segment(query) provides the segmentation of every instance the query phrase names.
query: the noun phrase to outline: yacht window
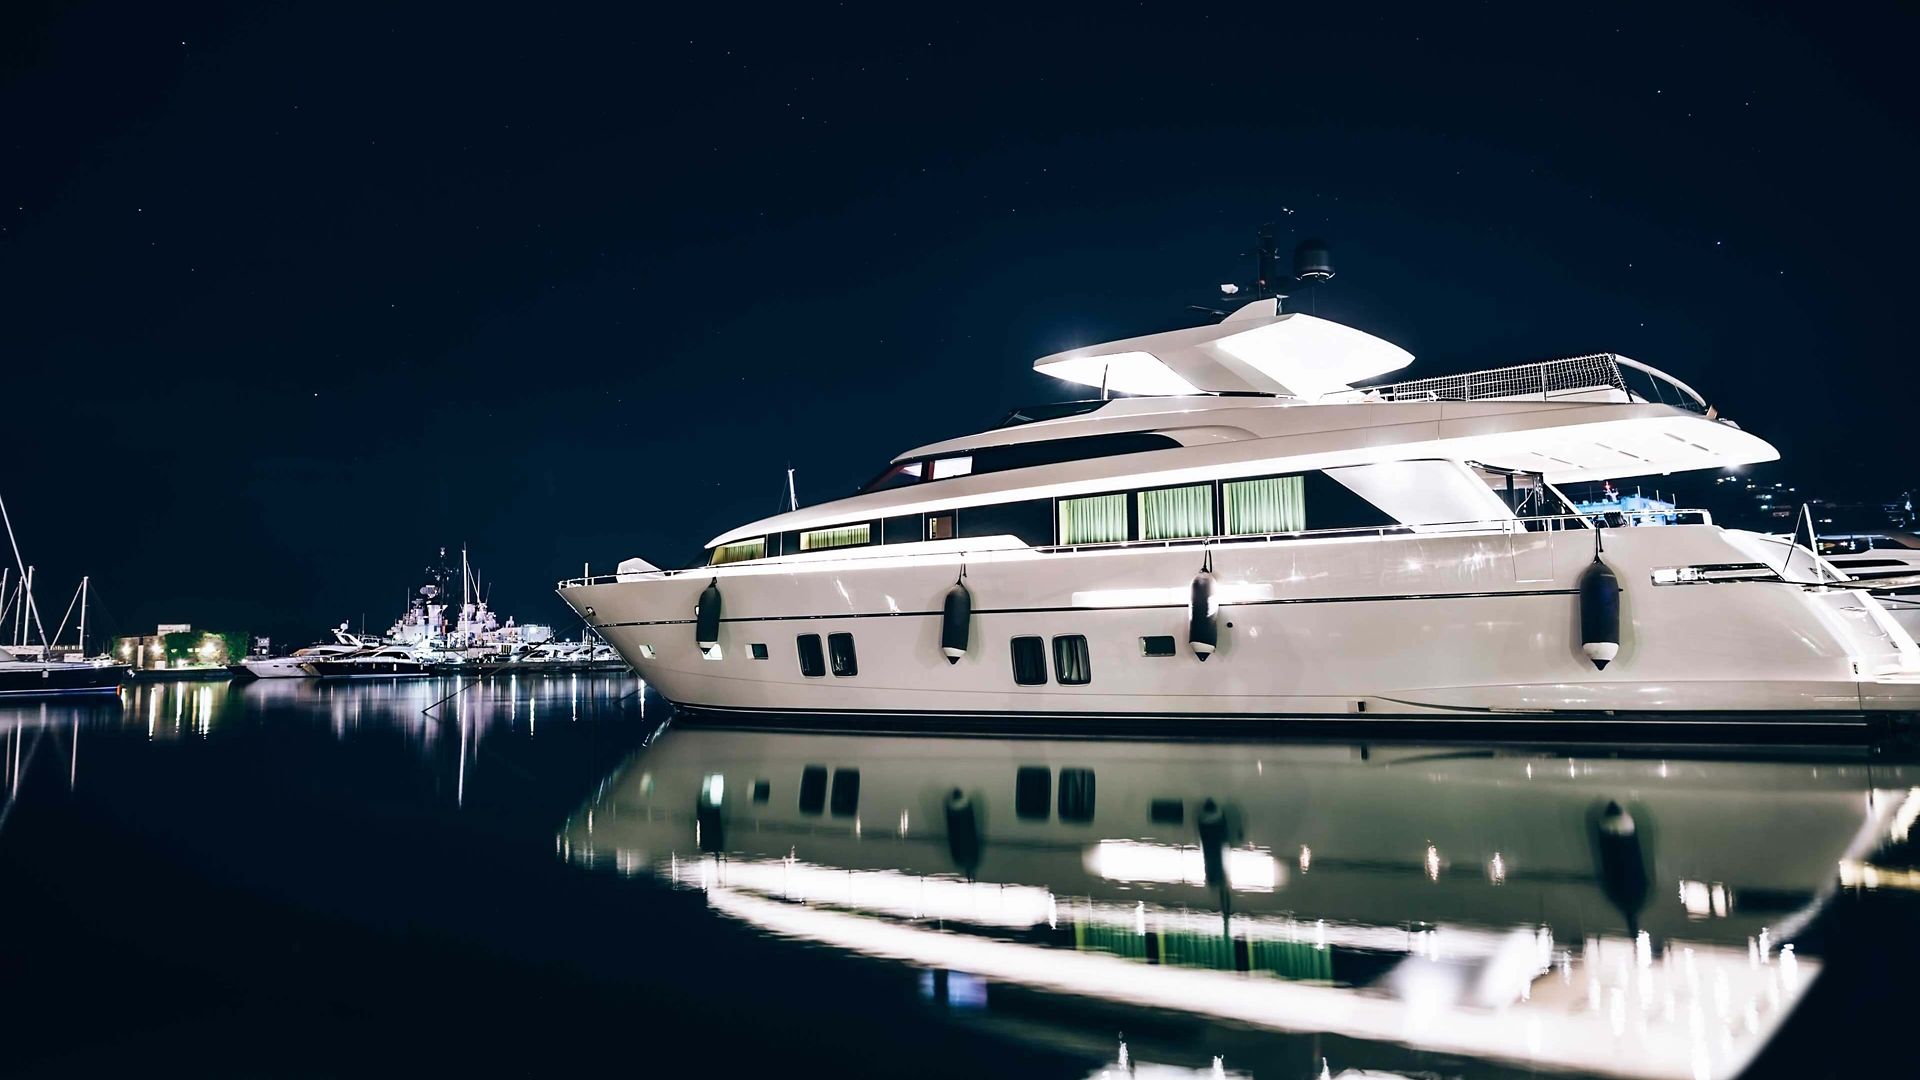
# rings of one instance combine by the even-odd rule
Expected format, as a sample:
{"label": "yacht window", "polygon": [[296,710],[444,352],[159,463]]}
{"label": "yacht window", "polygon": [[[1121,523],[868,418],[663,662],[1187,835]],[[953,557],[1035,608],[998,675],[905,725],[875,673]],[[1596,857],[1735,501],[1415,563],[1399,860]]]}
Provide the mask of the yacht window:
{"label": "yacht window", "polygon": [[853,634],[844,632],[829,635],[828,644],[832,673],[837,677],[849,677],[857,674],[857,662]]}
{"label": "yacht window", "polygon": [[763,778],[755,781],[752,791],[752,802],[756,804],[765,804],[769,802],[770,796],[770,781]]}
{"label": "yacht window", "polygon": [[1056,535],[1056,516],[1053,498],[1045,498],[967,508],[964,520],[959,521],[958,534],[963,537],[1013,536],[1029,546],[1046,546],[1054,543]]}
{"label": "yacht window", "polygon": [[860,489],[861,493],[886,490],[917,483],[922,479],[924,466],[922,462],[915,461],[890,466]]}
{"label": "yacht window", "polygon": [[652,646],[645,644],[639,644],[638,649],[641,658],[651,660],[655,658],[656,654]]}
{"label": "yacht window", "polygon": [[723,659],[723,653],[722,646],[716,643],[699,646],[703,660],[718,661]]}
{"label": "yacht window", "polygon": [[832,815],[838,817],[853,816],[857,811],[860,787],[860,774],[858,769],[842,768],[834,770],[829,808]]}
{"label": "yacht window", "polygon": [[1139,492],[1141,540],[1178,539],[1211,536],[1214,532],[1212,485],[1208,483],[1147,490]]}
{"label": "yacht window", "polygon": [[1225,527],[1227,535],[1253,535],[1298,532],[1306,528],[1304,477],[1296,475],[1228,482],[1223,483],[1223,500],[1225,511]]}
{"label": "yacht window", "polygon": [[1017,818],[1045,820],[1049,816],[1052,788],[1052,775],[1049,767],[1041,765],[1019,766],[1016,772],[1015,795],[1015,810]]}
{"label": "yacht window", "polygon": [[798,806],[799,811],[804,814],[818,814],[822,812],[826,802],[828,771],[824,765],[808,765],[804,767],[799,789]]}
{"label": "yacht window", "polygon": [[718,546],[714,549],[711,559],[711,565],[719,565],[736,562],[761,559],[766,557],[766,538],[763,536]]}
{"label": "yacht window", "polygon": [[1099,409],[1107,405],[1111,399],[1048,403],[1021,407],[1013,410],[996,426],[1002,428],[1040,421],[1085,414]]}
{"label": "yacht window", "polygon": [[1043,639],[1035,636],[1014,637],[1011,642],[1012,664],[1015,683],[1019,685],[1041,685],[1047,682],[1045,647]]}
{"label": "yacht window", "polygon": [[800,551],[810,551],[865,545],[871,542],[871,523],[864,522],[856,524],[804,531],[800,534]]}
{"label": "yacht window", "polygon": [[1181,447],[1180,441],[1164,434],[1145,432],[1120,432],[979,448],[972,452],[972,468],[977,474]]}
{"label": "yacht window", "polygon": [[1060,499],[1058,505],[1059,543],[1068,545],[1122,542],[1129,540],[1128,496],[1123,493]]}
{"label": "yacht window", "polygon": [[955,512],[946,512],[927,515],[926,540],[941,540],[954,538],[957,534]]}
{"label": "yacht window", "polygon": [[764,643],[752,643],[750,646],[750,654],[752,659],[763,661],[769,659],[769,653],[768,646]]}
{"label": "yacht window", "polygon": [[803,676],[811,678],[824,677],[826,673],[826,664],[820,635],[816,634],[798,635],[796,640],[800,667]]}
{"label": "yacht window", "polygon": [[929,463],[931,471],[930,479],[936,480],[972,474],[973,468],[973,459],[969,454],[955,457],[936,459]]}
{"label": "yacht window", "polygon": [[1148,657],[1171,657],[1177,654],[1175,638],[1169,635],[1141,636],[1140,643],[1142,655]]}
{"label": "yacht window", "polygon": [[1053,649],[1056,681],[1063,685],[1084,685],[1090,682],[1090,659],[1087,639],[1083,634],[1053,637]]}
{"label": "yacht window", "polygon": [[1059,773],[1058,798],[1058,815],[1061,821],[1085,823],[1093,821],[1095,801],[1095,773],[1089,768],[1062,768]]}
{"label": "yacht window", "polygon": [[1149,814],[1151,823],[1156,824],[1180,826],[1184,821],[1184,805],[1182,800],[1175,798],[1156,798],[1151,801]]}

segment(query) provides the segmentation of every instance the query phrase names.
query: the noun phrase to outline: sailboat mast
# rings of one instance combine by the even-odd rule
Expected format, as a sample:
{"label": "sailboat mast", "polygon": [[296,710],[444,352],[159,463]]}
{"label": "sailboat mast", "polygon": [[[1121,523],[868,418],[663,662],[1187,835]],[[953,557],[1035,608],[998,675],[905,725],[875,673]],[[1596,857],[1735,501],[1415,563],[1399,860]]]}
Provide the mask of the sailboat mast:
{"label": "sailboat mast", "polygon": [[[23,603],[23,612],[32,615],[32,621],[35,626],[39,625],[38,614],[34,602],[32,588],[35,571],[35,567],[28,565],[23,583],[25,591]],[[22,637],[21,644],[26,644],[25,634],[28,628],[23,619]],[[40,633],[44,643],[44,630],[42,626]]]}
{"label": "sailboat mast", "polygon": [[79,638],[79,651],[83,659],[86,654],[85,645],[86,623],[88,596],[89,576],[83,576],[81,588],[81,600],[78,630]]}

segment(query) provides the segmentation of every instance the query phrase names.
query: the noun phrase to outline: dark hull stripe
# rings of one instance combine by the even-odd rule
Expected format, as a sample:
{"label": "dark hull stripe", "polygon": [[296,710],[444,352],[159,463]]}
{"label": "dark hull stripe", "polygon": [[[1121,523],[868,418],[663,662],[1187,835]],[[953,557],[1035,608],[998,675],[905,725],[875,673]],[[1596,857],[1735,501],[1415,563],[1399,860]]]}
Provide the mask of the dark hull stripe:
{"label": "dark hull stripe", "polygon": [[1355,714],[1082,712],[1055,713],[931,710],[765,710],[675,703],[676,714],[687,722],[747,730],[809,730],[877,734],[1018,736],[1032,738],[1129,736],[1147,738],[1243,739],[1248,737],[1433,740],[1439,738],[1516,740],[1529,744],[1659,743],[1663,745],[1775,745],[1852,744],[1894,738],[1911,739],[1916,719],[1910,714],[1767,712],[1739,713],[1619,713],[1614,715],[1562,713],[1374,713]]}
{"label": "dark hull stripe", "polygon": [[[1572,589],[1544,589],[1438,594],[1289,598],[1232,602],[1219,604],[1221,609],[1281,605],[1446,600],[1503,597],[1572,596],[1578,592]],[[903,611],[804,615],[761,616],[722,618],[722,623],[742,623],[879,618],[931,618],[943,616],[942,611]],[[1185,610],[1188,604],[1165,604],[1102,606],[1053,606],[1006,608],[976,608],[975,615],[1152,610]],[[685,618],[597,623],[595,629],[639,626],[690,625],[696,620]]]}

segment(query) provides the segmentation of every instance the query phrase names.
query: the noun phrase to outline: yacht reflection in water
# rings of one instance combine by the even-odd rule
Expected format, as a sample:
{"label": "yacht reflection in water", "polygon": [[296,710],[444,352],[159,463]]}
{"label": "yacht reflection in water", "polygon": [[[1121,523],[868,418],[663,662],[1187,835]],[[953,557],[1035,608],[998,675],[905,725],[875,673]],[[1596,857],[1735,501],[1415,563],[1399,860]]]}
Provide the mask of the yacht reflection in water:
{"label": "yacht reflection in water", "polygon": [[608,779],[555,840],[563,857],[704,891],[711,908],[771,933],[926,968],[939,983],[1014,987],[1099,1005],[1167,1011],[1271,1031],[1313,1032],[1513,1065],[1637,1077],[1715,1077],[1736,1074],[1766,1042],[1823,967],[1799,936],[1841,884],[1838,868],[1863,866],[1920,811],[1914,767],[1873,763],[1591,758],[1536,753],[1315,745],[935,739],[674,729]]}

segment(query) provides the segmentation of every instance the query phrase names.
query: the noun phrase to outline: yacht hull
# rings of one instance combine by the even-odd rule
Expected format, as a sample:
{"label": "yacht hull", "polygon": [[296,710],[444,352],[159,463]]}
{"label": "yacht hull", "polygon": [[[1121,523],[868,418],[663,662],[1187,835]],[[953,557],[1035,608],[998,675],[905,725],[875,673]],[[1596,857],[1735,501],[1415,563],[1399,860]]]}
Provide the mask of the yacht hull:
{"label": "yacht hull", "polygon": [[310,675],[325,679],[344,678],[405,677],[431,674],[424,663],[416,661],[320,661],[302,665]]}
{"label": "yacht hull", "polygon": [[[701,710],[870,716],[1121,718],[1467,716],[1481,717],[1727,715],[1756,720],[1787,713],[1853,714],[1920,710],[1920,648],[1869,596],[1774,579],[1656,585],[1656,569],[1752,564],[1754,556],[1712,525],[1605,531],[1605,560],[1622,582],[1620,653],[1602,670],[1581,652],[1578,578],[1594,558],[1594,531],[1440,533],[1070,551],[1002,550],[944,555],[815,557],[568,586],[560,593],[653,687],[678,704]],[[1189,587],[1210,551],[1220,644],[1203,664],[1188,645]],[[952,664],[942,650],[942,598],[963,570],[974,600],[967,651]],[[803,672],[798,638],[851,634],[853,674]],[[711,581],[724,599],[716,649],[699,648],[693,611]],[[1038,638],[1044,681],[1022,686],[1011,664],[1014,638]],[[1082,684],[1062,684],[1059,649],[1084,636],[1090,676]]]}
{"label": "yacht hull", "polygon": [[119,665],[58,664],[46,665],[31,664],[18,667],[0,667],[0,699],[16,699],[89,694],[111,694],[116,692],[127,669]]}
{"label": "yacht hull", "polygon": [[306,678],[311,676],[305,669],[305,659],[294,657],[276,657],[247,660],[236,666],[245,670],[251,677],[259,679]]}

